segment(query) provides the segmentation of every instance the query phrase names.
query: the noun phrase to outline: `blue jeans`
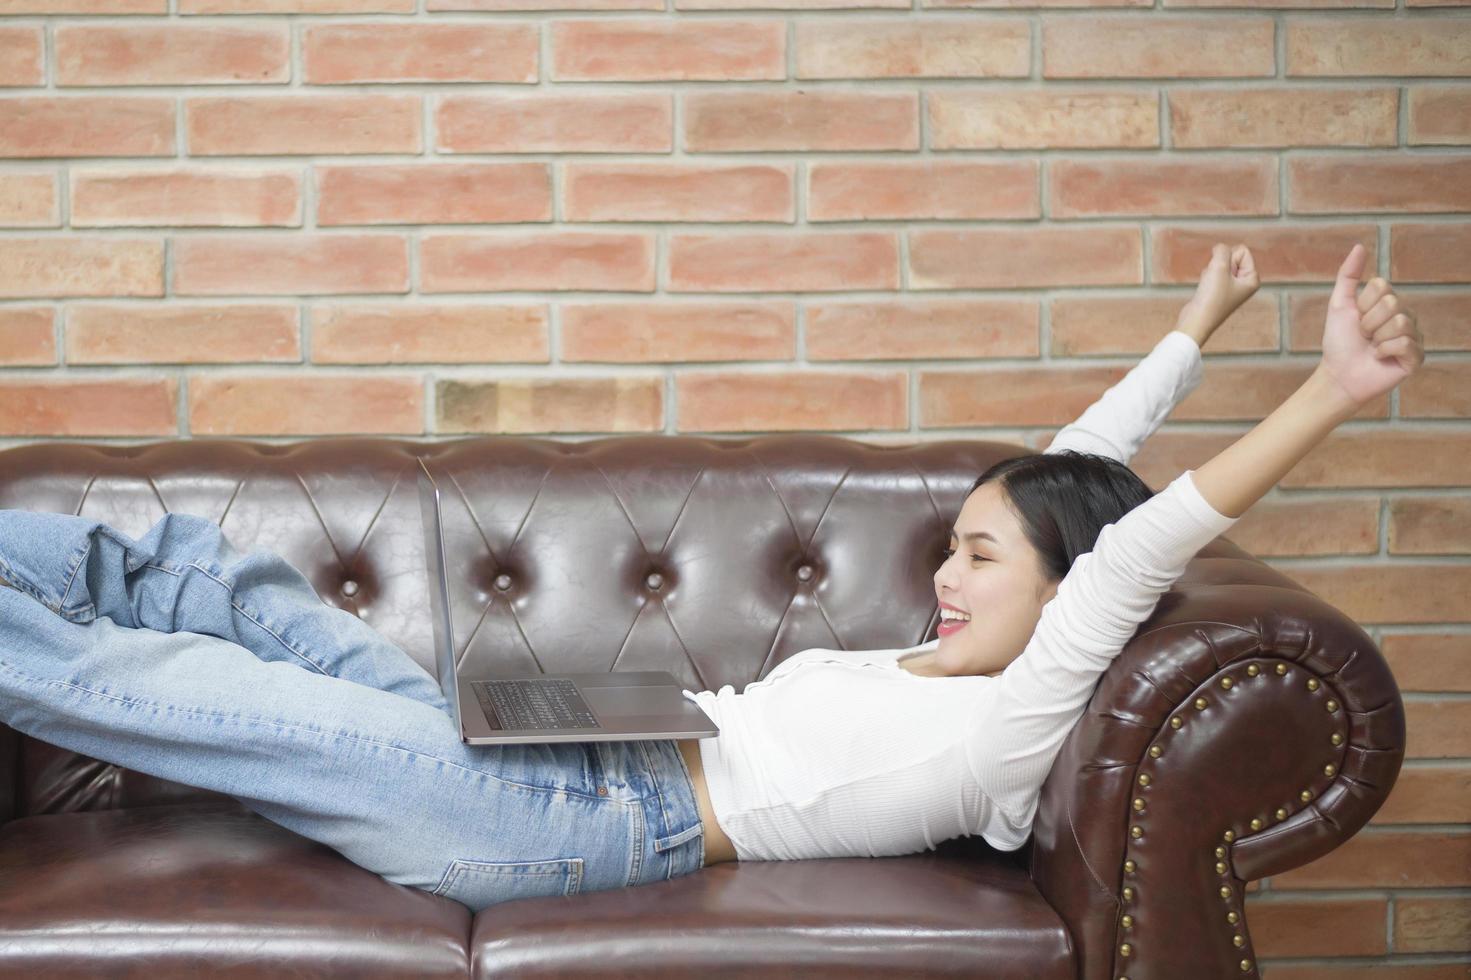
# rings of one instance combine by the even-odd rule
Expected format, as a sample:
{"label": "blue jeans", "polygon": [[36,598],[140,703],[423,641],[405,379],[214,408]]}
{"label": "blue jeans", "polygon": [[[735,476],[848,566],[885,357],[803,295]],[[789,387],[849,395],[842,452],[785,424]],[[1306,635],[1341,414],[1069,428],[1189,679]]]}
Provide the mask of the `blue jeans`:
{"label": "blue jeans", "polygon": [[673,740],[473,746],[462,743],[437,681],[411,657],[350,612],[328,606],[296,568],[269,551],[240,554],[207,518],[169,512],[137,541],[92,518],[44,512],[0,509],[0,599],[0,722],[48,743],[146,774],[230,795],[264,818],[324,845],[387,880],[457,900],[475,911],[510,899],[594,891],[675,878],[703,867],[704,842],[690,774]]}

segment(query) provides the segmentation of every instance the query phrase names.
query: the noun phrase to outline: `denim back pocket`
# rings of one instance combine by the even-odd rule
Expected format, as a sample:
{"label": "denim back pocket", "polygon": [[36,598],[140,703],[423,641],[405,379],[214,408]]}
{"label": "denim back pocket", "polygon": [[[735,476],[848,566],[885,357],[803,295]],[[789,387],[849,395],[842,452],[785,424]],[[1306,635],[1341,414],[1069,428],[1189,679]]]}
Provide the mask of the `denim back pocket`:
{"label": "denim back pocket", "polygon": [[485,862],[456,859],[450,865],[433,894],[459,902],[476,911],[495,904],[521,898],[577,894],[582,886],[585,862],[581,857],[527,862]]}

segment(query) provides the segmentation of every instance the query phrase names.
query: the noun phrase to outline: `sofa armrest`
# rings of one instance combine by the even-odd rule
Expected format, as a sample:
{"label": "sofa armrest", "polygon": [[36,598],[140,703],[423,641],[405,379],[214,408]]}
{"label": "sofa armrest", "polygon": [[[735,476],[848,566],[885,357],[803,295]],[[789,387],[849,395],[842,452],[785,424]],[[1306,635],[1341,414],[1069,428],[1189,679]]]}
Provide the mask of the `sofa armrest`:
{"label": "sofa armrest", "polygon": [[1396,780],[1405,752],[1405,718],[1398,687],[1382,655],[1367,634],[1343,613],[1257,561],[1248,583],[1212,583],[1210,570],[1163,596],[1153,615],[1104,674],[1084,714],[1067,738],[1040,793],[1029,869],[1038,888],[1062,917],[1077,945],[1081,978],[1259,977],[1244,910],[1245,882],[1297,867],[1328,853],[1358,831],[1384,802]]}

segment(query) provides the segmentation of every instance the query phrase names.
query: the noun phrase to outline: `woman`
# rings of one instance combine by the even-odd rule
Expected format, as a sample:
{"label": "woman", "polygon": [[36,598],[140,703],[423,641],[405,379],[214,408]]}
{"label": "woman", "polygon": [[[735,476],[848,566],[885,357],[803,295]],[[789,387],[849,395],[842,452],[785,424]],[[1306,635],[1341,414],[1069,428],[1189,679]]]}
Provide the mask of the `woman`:
{"label": "woman", "polygon": [[[913,649],[828,656],[805,650],[747,689],[751,707],[765,694],[843,671],[920,718],[931,736],[947,721],[931,760],[915,760],[907,741],[866,721],[856,744],[805,740],[795,729],[776,731],[790,755],[769,757],[771,783],[732,765],[757,759],[750,712],[725,690],[694,697],[720,700],[721,737],[698,742],[635,741],[482,747],[460,743],[437,684],[423,669],[355,616],[325,605],[295,568],[266,551],[242,556],[204,519],[171,513],[136,541],[88,517],[0,510],[0,659],[0,720],[38,739],[139,771],[224,793],[387,879],[461,901],[474,910],[517,897],[601,890],[677,877],[720,859],[829,853],[902,853],[962,833],[980,833],[1001,848],[1024,843],[1040,781],[1098,676],[1197,549],[1226,528],[1332,428],[1411,373],[1424,360],[1419,333],[1386,284],[1376,280],[1355,300],[1365,254],[1358,245],[1341,267],[1330,305],[1322,362],[1304,387],[1237,443],[1153,497],[1117,462],[1060,452],[1065,443],[1131,452],[1192,384],[1137,368],[1053,444],[1060,464],[1093,499],[1059,499],[1054,522],[1062,528],[1063,558],[1038,530],[1037,505],[1025,503],[1025,460],[984,474],[956,520],[959,547],[934,576],[943,607],[986,616],[987,630],[946,624],[938,640]],[[1180,324],[1204,337],[1257,287],[1248,252],[1219,246]],[[846,783],[813,777],[852,770],[854,761],[893,760],[880,779]],[[895,797],[892,780],[934,761],[922,796]],[[996,539],[990,554],[966,538],[984,531]],[[815,788],[823,812],[799,810]],[[765,824],[751,800],[774,800]]]}

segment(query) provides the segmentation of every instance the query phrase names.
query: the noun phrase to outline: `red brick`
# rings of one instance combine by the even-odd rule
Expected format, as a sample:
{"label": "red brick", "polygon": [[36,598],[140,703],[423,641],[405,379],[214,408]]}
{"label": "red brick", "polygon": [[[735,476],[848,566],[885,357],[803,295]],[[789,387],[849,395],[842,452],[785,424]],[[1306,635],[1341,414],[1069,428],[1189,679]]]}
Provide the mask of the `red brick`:
{"label": "red brick", "polygon": [[[1188,293],[1176,295],[1059,297],[1052,301],[1051,322],[1052,353],[1056,356],[1146,354],[1175,326]],[[1203,345],[1201,354],[1275,352],[1280,348],[1276,297],[1259,294],[1242,305]]]}
{"label": "red brick", "polygon": [[0,306],[0,365],[13,367],[24,366],[49,365],[56,363],[55,324],[55,310],[48,306],[38,307]]}
{"label": "red brick", "polygon": [[982,369],[922,371],[917,376],[921,427],[1044,425],[1068,423],[1127,373],[1127,367],[996,367]]}
{"label": "red brick", "polygon": [[[1471,767],[1454,762],[1441,764],[1418,764],[1402,767],[1387,799],[1370,821],[1370,826],[1424,823],[1464,823],[1471,808]],[[1397,681],[1401,681],[1397,663],[1391,662]]]}
{"label": "red brick", "polygon": [[225,363],[255,361],[300,361],[298,317],[295,307],[282,305],[193,306],[79,305],[70,307],[66,315],[66,362],[76,364],[182,363]]}
{"label": "red brick", "polygon": [[0,98],[0,157],[172,156],[176,152],[174,99],[159,97],[88,96]]}
{"label": "red brick", "polygon": [[0,227],[57,227],[60,223],[56,174],[52,172],[12,172],[0,172]]}
{"label": "red brick", "polygon": [[930,149],[1151,148],[1160,146],[1158,96],[1153,90],[1113,88],[1083,89],[1066,86],[1032,90],[937,88],[926,92]]}
{"label": "red brick", "polygon": [[747,303],[660,303],[579,304],[562,307],[561,359],[566,362],[587,361],[634,363],[690,361],[763,360],[792,360],[795,356],[795,313],[791,302]]}
{"label": "red brick", "polygon": [[1467,276],[1467,257],[1471,255],[1471,223],[1396,223],[1391,225],[1389,238],[1390,262],[1389,280],[1396,284],[1410,281],[1466,284]]}
{"label": "red brick", "polygon": [[[42,28],[38,26],[15,26],[11,27],[0,27],[0,86],[38,86],[45,84]],[[4,11],[3,2],[0,2],[0,12]]]}
{"label": "red brick", "polygon": [[[1404,288],[1394,283],[1396,293],[1416,317],[1416,324],[1423,335],[1425,352],[1471,350],[1471,291],[1449,292],[1441,290],[1429,291],[1412,287]],[[1291,326],[1290,350],[1320,350],[1330,290],[1325,289],[1310,293],[1296,292],[1288,295],[1288,306]]]}
{"label": "red brick", "polygon": [[1471,565],[1450,565],[1413,562],[1375,563],[1364,562],[1324,567],[1298,566],[1285,570],[1293,579],[1360,624],[1417,623],[1437,623],[1460,617],[1466,593],[1471,592]]}
{"label": "red brick", "polygon": [[1386,897],[1348,898],[1312,895],[1291,896],[1259,894],[1247,898],[1245,908],[1253,946],[1258,957],[1356,956],[1384,955],[1387,951],[1386,923],[1388,903]]}
{"label": "red brick", "polygon": [[386,23],[306,26],[302,36],[305,82],[312,84],[335,84],[376,82],[476,82],[533,83],[537,82],[539,31],[536,24],[418,24]]}
{"label": "red brick", "polygon": [[1460,429],[1399,427],[1394,429],[1341,429],[1332,433],[1289,472],[1280,484],[1285,487],[1423,487],[1471,485],[1471,430]]}
{"label": "red brick", "polygon": [[676,375],[679,432],[860,430],[905,428],[909,425],[907,405],[907,377],[904,371],[878,372],[841,372],[789,370],[779,373],[701,372]]}
{"label": "red brick", "polygon": [[1399,386],[1399,415],[1408,418],[1416,417],[1464,419],[1471,418],[1471,361],[1452,361],[1423,364]]}
{"label": "red brick", "polygon": [[434,125],[438,149],[443,152],[508,153],[603,152],[628,153],[669,153],[672,149],[672,96],[666,93],[639,93],[583,94],[450,95],[439,98]]}
{"label": "red brick", "polygon": [[785,22],[775,19],[751,21],[597,19],[599,20],[550,20],[552,62],[550,78],[560,81],[673,81],[704,80],[730,82],[745,80],[780,80],[785,78]]}
{"label": "red brick", "polygon": [[96,436],[100,437],[169,436],[176,434],[178,382],[168,376],[103,380],[44,379],[40,380],[0,380],[0,435],[28,437]]}
{"label": "red brick", "polygon": [[1273,889],[1370,888],[1419,888],[1471,886],[1471,833],[1455,831],[1408,831],[1364,829],[1327,854],[1302,867],[1270,877]]}
{"label": "red brick", "polygon": [[0,268],[6,271],[0,278],[0,297],[137,296],[159,296],[163,290],[163,243],[157,240],[71,236],[38,238],[0,238]]}
{"label": "red brick", "polygon": [[1171,88],[1167,94],[1172,146],[1179,149],[1233,147],[1396,146],[1399,97],[1397,88],[1380,86],[1329,88],[1313,86],[1289,88]]}
{"label": "red brick", "polygon": [[428,293],[485,291],[566,290],[594,290],[652,292],[655,287],[655,247],[653,234],[603,232],[553,231],[496,235],[428,235],[421,242],[421,291]]}
{"label": "red brick", "polygon": [[1311,499],[1277,495],[1267,497],[1254,504],[1227,533],[1231,540],[1257,557],[1280,556],[1304,556],[1378,553],[1380,499],[1376,496],[1334,497]]}
{"label": "red brick", "polygon": [[189,150],[192,155],[415,153],[422,151],[421,109],[419,96],[375,94],[357,95],[305,95],[203,98],[189,99],[185,108]]}
{"label": "red brick", "polygon": [[875,231],[869,232],[816,233],[672,234],[669,241],[669,280],[667,286],[669,292],[794,291],[844,291],[856,289],[897,289],[899,285],[899,248],[894,233]]}
{"label": "red brick", "polygon": [[371,364],[424,363],[549,362],[548,320],[545,305],[463,306],[459,305],[425,306],[394,304],[320,306],[311,310],[312,360],[319,363],[348,363]]}
{"label": "red brick", "polygon": [[971,18],[896,20],[892,18],[864,21],[796,20],[796,78],[974,78],[1026,78],[1031,72],[1030,25],[1025,18],[986,18],[986,29],[980,32]]}
{"label": "red brick", "polygon": [[1043,79],[1086,78],[1211,78],[1270,77],[1275,74],[1274,21],[1268,17],[1182,15],[1152,15],[1144,31],[1136,14],[1117,16],[1080,16],[1042,20]]}
{"label": "red brick", "polygon": [[[1307,379],[1317,367],[1316,363],[1288,363],[1262,361],[1251,364],[1218,364],[1203,372],[1202,383],[1176,407],[1169,417],[1175,421],[1192,420],[1261,420],[1286,401]],[[1354,419],[1388,419],[1389,397],[1384,393],[1362,406]]]}
{"label": "red brick", "polygon": [[[1405,752],[1406,758],[1463,758],[1471,755],[1471,701],[1462,700],[1409,701],[1405,704],[1407,737]],[[1460,611],[1466,594],[1466,583],[1471,577],[1460,575],[1457,579],[1461,585],[1461,592],[1450,601],[1442,603],[1440,620],[1449,618],[1449,614]],[[1471,862],[1466,868],[1471,871]]]}
{"label": "red brick", "polygon": [[932,161],[814,162],[808,164],[809,186],[807,216],[809,221],[878,220],[1018,219],[1041,217],[1038,160],[983,162],[936,160]]}
{"label": "red brick", "polygon": [[197,374],[189,377],[189,408],[190,430],[193,435],[237,435],[419,434],[423,433],[423,384],[415,375],[366,374],[354,376],[303,372],[290,374],[262,375]]}
{"label": "red brick", "polygon": [[576,10],[599,11],[626,10],[650,10],[661,11],[665,9],[663,0],[426,0],[426,9],[431,12],[450,11],[515,11]]}
{"label": "red brick", "polygon": [[1437,896],[1423,896],[1403,895],[1396,898],[1394,913],[1394,945],[1397,953],[1462,953],[1471,951],[1471,895]]}
{"label": "red brick", "polygon": [[173,245],[173,290],[180,295],[243,295],[407,292],[409,285],[408,256],[405,238],[393,235],[312,235],[299,234],[180,238]]}
{"label": "red brick", "polygon": [[76,226],[300,226],[302,219],[302,181],[299,171],[221,170],[178,169],[137,171],[71,169],[71,225]]}
{"label": "red brick", "polygon": [[1151,282],[1196,284],[1216,242],[1243,243],[1250,247],[1261,283],[1317,281],[1323,284],[1324,292],[1330,292],[1338,269],[1356,242],[1367,248],[1366,269],[1377,268],[1377,230],[1372,224],[1237,224],[1212,226],[1160,226],[1153,229]]}
{"label": "red brick", "polygon": [[552,219],[551,184],[548,163],[517,163],[411,164],[399,165],[318,166],[317,224],[321,225],[422,224],[543,222]]}
{"label": "red brick", "polygon": [[1278,215],[1278,174],[1276,161],[1269,157],[1230,156],[1212,160],[1176,159],[1058,159],[1049,164],[1049,212],[1052,219],[1119,216]]}
{"label": "red brick", "polygon": [[177,0],[179,14],[339,14],[391,13],[410,14],[415,12],[417,0]]}
{"label": "red brick", "polygon": [[257,27],[180,24],[155,25],[65,24],[55,27],[56,82],[63,86],[181,85],[197,84],[286,82],[290,79],[290,40],[286,25]]}
{"label": "red brick", "polygon": [[1389,504],[1389,550],[1396,555],[1468,555],[1471,551],[1471,496],[1452,497],[1400,497]]}
{"label": "red brick", "polygon": [[663,379],[656,377],[510,379],[490,381],[440,379],[436,384],[437,432],[445,433],[655,432],[663,429]]}
{"label": "red brick", "polygon": [[[1395,676],[1398,685],[1402,691],[1471,691],[1471,672],[1466,669],[1471,663],[1471,634],[1445,633],[1397,633],[1385,631],[1380,647]],[[1452,822],[1426,819],[1418,822]],[[1462,814],[1471,814],[1470,808]]]}
{"label": "red brick", "polygon": [[0,0],[0,15],[101,14],[111,16],[145,14],[167,14],[167,0]]}
{"label": "red brick", "polygon": [[642,163],[621,164],[565,163],[564,221],[763,221],[792,223],[795,219],[793,163],[733,165]]}
{"label": "red brick", "polygon": [[1137,285],[1142,283],[1142,244],[1138,226],[1059,226],[964,230],[916,230],[909,233],[910,289],[1013,289],[1031,287],[1102,285]]}
{"label": "red brick", "polygon": [[1471,76],[1471,61],[1465,54],[1471,47],[1471,22],[1449,18],[1381,19],[1372,30],[1365,30],[1366,23],[1359,18],[1317,19],[1289,17],[1285,19],[1285,72],[1287,76]]}
{"label": "red brick", "polygon": [[1362,154],[1346,159],[1341,155],[1295,157],[1288,160],[1288,210],[1294,213],[1378,212],[1382,213],[1471,211],[1471,156],[1402,156],[1398,154]]}
{"label": "red brick", "polygon": [[809,360],[863,360],[867,359],[1039,357],[1039,303],[1035,300],[910,300],[807,304],[806,313],[806,347]]}
{"label": "red brick", "polygon": [[684,148],[690,152],[886,150],[919,150],[918,93],[783,89],[767,91],[692,91],[683,95]]}
{"label": "red brick", "polygon": [[1462,145],[1471,143],[1471,92],[1465,85],[1443,85],[1413,84],[1408,87],[1409,95],[1407,145]]}

